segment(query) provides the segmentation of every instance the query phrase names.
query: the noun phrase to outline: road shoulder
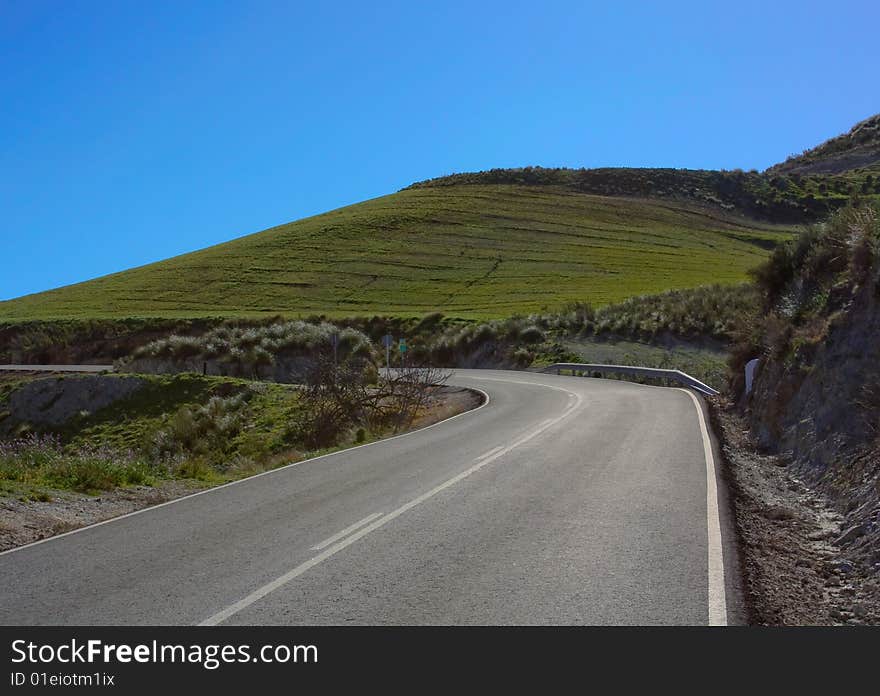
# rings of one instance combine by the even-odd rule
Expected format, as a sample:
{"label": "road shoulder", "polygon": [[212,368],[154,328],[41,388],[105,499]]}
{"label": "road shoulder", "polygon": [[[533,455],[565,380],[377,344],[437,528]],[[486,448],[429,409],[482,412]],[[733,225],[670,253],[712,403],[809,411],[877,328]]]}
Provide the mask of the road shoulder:
{"label": "road shoulder", "polygon": [[843,519],[822,494],[810,488],[789,470],[784,457],[762,454],[749,442],[747,426],[728,402],[717,402],[710,407],[714,429],[720,438],[721,459],[735,516],[735,533],[738,538],[744,597],[748,623],[759,625],[831,625],[880,623],[880,586],[876,574],[845,559],[835,542]]}

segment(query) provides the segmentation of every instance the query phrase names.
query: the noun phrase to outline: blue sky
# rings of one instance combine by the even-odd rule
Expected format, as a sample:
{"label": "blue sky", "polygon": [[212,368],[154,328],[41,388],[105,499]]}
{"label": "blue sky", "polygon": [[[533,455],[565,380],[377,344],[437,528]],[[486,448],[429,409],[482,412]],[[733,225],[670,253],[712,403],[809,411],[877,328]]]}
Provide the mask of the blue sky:
{"label": "blue sky", "polygon": [[880,59],[878,2],[433,2],[147,2],[55,0],[0,0],[0,231],[3,254],[0,300],[63,285],[193,250],[288,221],[394,191],[414,181],[453,172],[512,166],[655,166],[761,169],[847,129],[855,122],[880,110],[875,73]]}

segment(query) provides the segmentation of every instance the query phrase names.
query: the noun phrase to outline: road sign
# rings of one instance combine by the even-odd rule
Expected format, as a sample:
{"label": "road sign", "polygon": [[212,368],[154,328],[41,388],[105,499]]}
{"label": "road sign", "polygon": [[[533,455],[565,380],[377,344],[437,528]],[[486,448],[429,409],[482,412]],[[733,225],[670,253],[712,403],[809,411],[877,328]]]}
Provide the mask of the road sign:
{"label": "road sign", "polygon": [[406,352],[407,348],[406,342],[405,339],[401,338],[399,342],[399,352],[404,353]]}

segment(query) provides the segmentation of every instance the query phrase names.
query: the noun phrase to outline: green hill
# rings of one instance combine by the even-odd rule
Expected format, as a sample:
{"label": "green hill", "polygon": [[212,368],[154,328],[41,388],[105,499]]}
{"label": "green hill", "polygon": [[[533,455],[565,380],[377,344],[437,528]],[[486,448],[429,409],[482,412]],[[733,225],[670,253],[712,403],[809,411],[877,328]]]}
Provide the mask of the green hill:
{"label": "green hill", "polygon": [[379,314],[413,316],[435,311],[462,318],[492,318],[553,308],[575,300],[601,305],[639,294],[742,280],[792,228],[743,216],[725,202],[655,194],[655,198],[592,194],[552,181],[539,186],[520,183],[441,185],[418,185],[407,190],[281,226],[203,250],[85,282],[0,303],[0,321],[69,318],[248,316],[324,314],[331,317]]}
{"label": "green hill", "polygon": [[0,322],[50,319],[300,317],[323,315],[332,318],[377,315],[411,317],[439,311],[452,318],[487,319],[554,309],[575,301],[601,306],[635,296],[708,284],[741,282],[780,240],[789,237],[798,226],[823,219],[855,198],[880,201],[880,114],[860,122],[847,132],[765,171],[626,168],[570,169],[531,167],[456,174],[415,183],[400,192],[274,228],[196,252],[67,287],[0,302]]}

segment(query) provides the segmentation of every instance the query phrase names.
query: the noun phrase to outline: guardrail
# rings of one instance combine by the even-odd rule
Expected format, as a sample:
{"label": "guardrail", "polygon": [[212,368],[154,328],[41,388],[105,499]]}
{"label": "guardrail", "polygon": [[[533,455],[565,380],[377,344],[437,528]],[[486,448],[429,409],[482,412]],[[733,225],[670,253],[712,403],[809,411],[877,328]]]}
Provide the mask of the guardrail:
{"label": "guardrail", "polygon": [[594,372],[649,377],[667,379],[681,383],[699,392],[709,396],[719,395],[718,391],[687,374],[677,370],[620,365],[598,364],[564,363],[556,363],[543,369],[542,372],[556,371],[558,375],[563,370],[569,370],[576,374],[580,372],[590,373]]}

